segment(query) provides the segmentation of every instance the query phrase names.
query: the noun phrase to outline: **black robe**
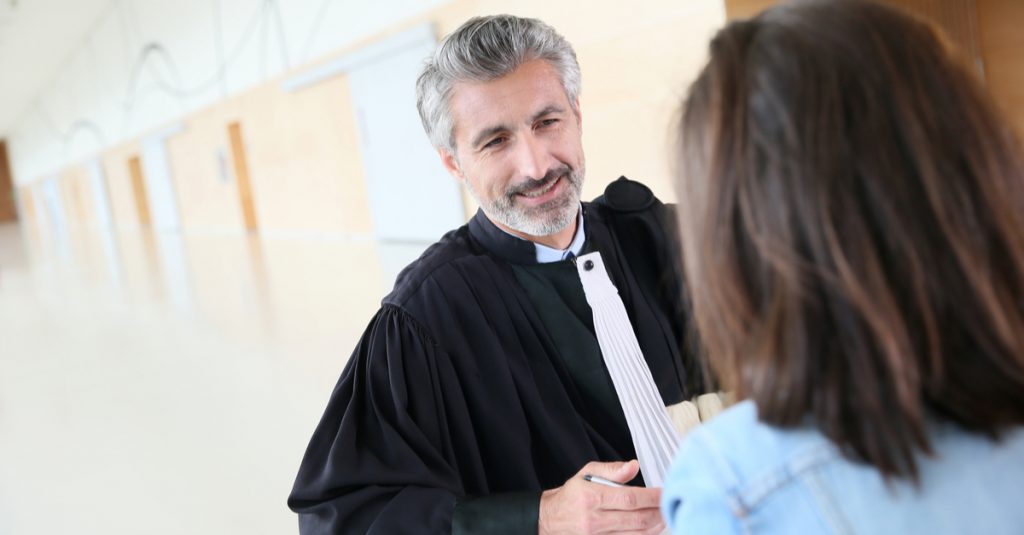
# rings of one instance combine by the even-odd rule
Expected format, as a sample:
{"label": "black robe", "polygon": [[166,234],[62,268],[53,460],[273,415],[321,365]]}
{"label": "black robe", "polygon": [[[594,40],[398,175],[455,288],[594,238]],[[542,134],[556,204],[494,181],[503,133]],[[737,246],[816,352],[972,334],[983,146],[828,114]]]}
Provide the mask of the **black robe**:
{"label": "black robe", "polygon": [[[533,244],[505,234],[479,212],[467,225],[445,235],[399,276],[394,289],[383,301],[344,370],[306,452],[287,505],[299,514],[301,533],[535,533],[540,491],[560,486],[588,462],[625,460],[587,419],[595,418],[571,383],[556,346],[516,278],[510,264],[536,263]],[[678,264],[667,230],[676,224],[670,207],[660,203],[641,184],[620,178],[595,203],[583,203],[587,238],[592,249],[599,250],[623,301],[665,404],[675,403],[699,394],[702,380],[687,343],[683,299],[675,269]]]}

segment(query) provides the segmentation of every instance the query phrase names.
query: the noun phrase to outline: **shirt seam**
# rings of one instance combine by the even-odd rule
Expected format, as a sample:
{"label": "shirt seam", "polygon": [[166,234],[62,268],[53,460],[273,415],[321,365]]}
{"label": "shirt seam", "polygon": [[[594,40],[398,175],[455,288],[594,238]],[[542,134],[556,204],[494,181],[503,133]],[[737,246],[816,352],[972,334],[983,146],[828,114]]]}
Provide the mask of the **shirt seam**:
{"label": "shirt seam", "polygon": [[819,443],[801,450],[794,454],[784,463],[749,479],[747,483],[738,489],[738,498],[748,514],[755,509],[770,495],[781,488],[797,480],[804,474],[837,457],[838,454],[830,443]]}
{"label": "shirt seam", "polygon": [[846,535],[852,533],[850,527],[834,501],[832,497],[824,487],[820,479],[820,475],[816,468],[810,471],[804,480],[809,490],[814,497],[826,525],[828,525],[832,532],[839,535]]}

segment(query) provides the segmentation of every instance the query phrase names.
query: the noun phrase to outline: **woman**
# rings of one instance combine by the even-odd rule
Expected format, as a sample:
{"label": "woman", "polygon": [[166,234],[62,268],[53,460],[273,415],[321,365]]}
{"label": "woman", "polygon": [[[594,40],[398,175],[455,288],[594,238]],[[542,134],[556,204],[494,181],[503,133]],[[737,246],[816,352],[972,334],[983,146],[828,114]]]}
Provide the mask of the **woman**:
{"label": "woman", "polygon": [[728,26],[710,44],[710,58],[684,105],[679,193],[685,272],[697,326],[710,364],[723,386],[742,401],[687,437],[666,482],[661,506],[674,533],[1024,533],[1024,232],[1024,167],[1019,146],[971,71],[929,25],[877,4],[853,0],[789,4]]}

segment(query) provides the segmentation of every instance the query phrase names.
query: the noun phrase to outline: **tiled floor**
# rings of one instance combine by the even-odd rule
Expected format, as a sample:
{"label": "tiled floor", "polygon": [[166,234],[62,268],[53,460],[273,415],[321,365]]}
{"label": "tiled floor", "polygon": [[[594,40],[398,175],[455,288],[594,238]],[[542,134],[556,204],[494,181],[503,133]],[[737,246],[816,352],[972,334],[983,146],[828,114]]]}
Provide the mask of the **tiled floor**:
{"label": "tiled floor", "polygon": [[82,231],[56,236],[39,229],[0,224],[0,535],[55,534],[279,534],[296,532],[296,520],[284,504],[300,458],[332,388],[356,340],[374,311],[397,261],[413,253],[408,247],[396,251],[363,241],[233,236],[155,235],[141,232],[112,235]]}

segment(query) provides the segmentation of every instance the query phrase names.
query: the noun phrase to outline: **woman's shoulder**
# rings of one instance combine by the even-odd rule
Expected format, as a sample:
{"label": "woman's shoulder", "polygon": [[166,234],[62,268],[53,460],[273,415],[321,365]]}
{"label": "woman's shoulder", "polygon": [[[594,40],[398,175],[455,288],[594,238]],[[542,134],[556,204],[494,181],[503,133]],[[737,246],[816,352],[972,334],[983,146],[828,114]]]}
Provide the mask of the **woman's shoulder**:
{"label": "woman's shoulder", "polygon": [[745,401],[735,405],[689,433],[680,448],[665,485],[661,506],[674,533],[749,533],[755,525],[780,533],[824,533],[837,531],[830,521],[800,489],[800,483],[807,474],[840,458],[837,448],[810,425],[793,429],[778,428],[759,422],[757,407],[753,402]]}
{"label": "woman's shoulder", "polygon": [[756,404],[748,401],[737,404],[691,432],[682,443],[665,485],[663,505],[672,525],[705,525],[713,532],[743,532],[755,518],[759,527],[776,526],[776,532],[846,532],[852,525],[864,532],[905,532],[952,533],[968,531],[1002,533],[1024,521],[1024,511],[1017,506],[1019,481],[1024,475],[1024,428],[1009,429],[998,441],[962,429],[948,422],[934,422],[929,431],[934,454],[921,456],[921,486],[899,479],[888,486],[874,467],[844,459],[836,446],[811,425],[785,430],[759,422]]}
{"label": "woman's shoulder", "polygon": [[759,422],[756,404],[751,401],[743,401],[731,407],[687,435],[679,449],[666,488],[684,479],[703,481],[702,486],[714,488],[725,497],[736,514],[742,515],[755,507],[770,494],[794,481],[802,473],[841,457],[837,449],[819,432],[810,425],[787,430]]}
{"label": "woman's shoulder", "polygon": [[811,424],[794,428],[779,428],[759,421],[757,406],[754,402],[747,400],[736,404],[706,423],[695,429],[685,438],[679,454],[679,461],[688,455],[708,455],[716,458],[715,463],[736,486],[747,483],[779,470],[790,472],[796,469],[804,469],[817,463],[826,462],[839,456],[838,450]]}

